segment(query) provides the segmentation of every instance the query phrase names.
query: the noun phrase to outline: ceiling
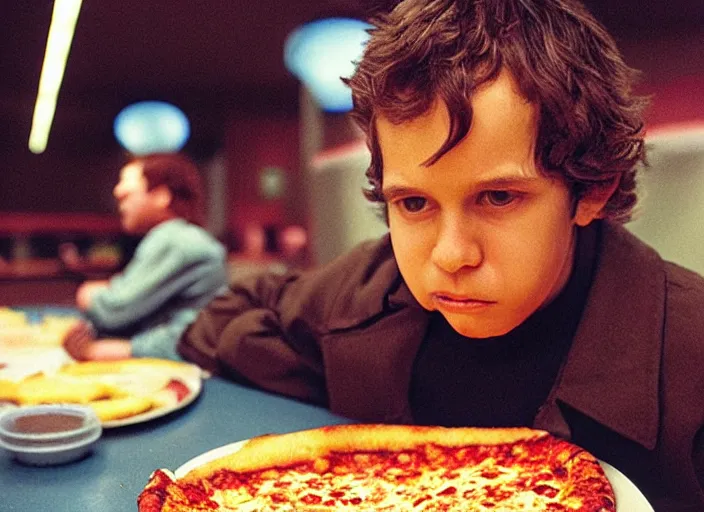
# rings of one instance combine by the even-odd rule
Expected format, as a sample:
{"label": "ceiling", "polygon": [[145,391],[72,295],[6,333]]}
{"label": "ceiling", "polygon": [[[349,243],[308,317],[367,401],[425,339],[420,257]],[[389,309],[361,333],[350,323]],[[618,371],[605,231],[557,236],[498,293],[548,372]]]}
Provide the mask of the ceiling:
{"label": "ceiling", "polygon": [[[369,14],[394,2],[390,0],[123,0],[112,2],[84,0],[58,104],[57,111],[45,158],[71,151],[99,150],[115,144],[112,134],[112,120],[119,110],[131,102],[144,99],[162,99],[179,104],[191,119],[193,139],[205,149],[219,143],[225,118],[231,114],[256,116],[265,113],[282,112],[296,115],[297,82],[283,67],[282,46],[290,31],[304,22],[329,15],[347,15],[365,18]],[[27,140],[53,2],[49,0],[2,0],[0,11],[0,162],[10,154],[14,163],[33,157],[27,148]],[[622,40],[657,38],[661,35],[701,30],[704,23],[704,1],[698,0],[586,0],[594,13]]]}
{"label": "ceiling", "polygon": [[[379,3],[359,0],[122,0],[115,2],[84,0],[66,70],[47,152],[61,150],[62,145],[96,147],[112,140],[112,120],[119,110],[131,102],[146,99],[162,99],[179,105],[191,119],[194,137],[199,137],[203,143],[221,129],[227,111],[248,115],[280,111],[296,113],[297,83],[283,66],[283,45],[288,34],[301,23],[330,15],[363,16],[369,7]],[[0,140],[7,150],[26,146],[53,4],[52,0],[13,1],[3,0],[0,12]]]}

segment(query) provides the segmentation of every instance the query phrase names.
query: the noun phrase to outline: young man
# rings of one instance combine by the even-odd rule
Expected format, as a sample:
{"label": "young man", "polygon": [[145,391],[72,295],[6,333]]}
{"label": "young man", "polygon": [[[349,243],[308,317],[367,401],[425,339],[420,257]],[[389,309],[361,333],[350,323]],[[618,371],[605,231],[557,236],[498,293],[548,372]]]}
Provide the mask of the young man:
{"label": "young man", "polygon": [[81,322],[68,332],[63,345],[75,359],[121,359],[131,357],[155,357],[180,359],[175,349],[177,341],[184,330],[196,317],[199,311],[217,294],[225,290],[227,282],[226,252],[223,246],[200,226],[203,219],[203,194],[201,181],[196,166],[184,156],[175,154],[156,154],[135,159],[123,167],[113,194],[118,202],[123,229],[129,234],[144,235],[133,257],[122,273],[107,281],[88,281],[79,287],[75,301],[90,323]]}
{"label": "young man", "polygon": [[704,318],[704,279],[668,262],[621,227],[635,204],[635,168],[644,159],[642,101],[630,94],[632,72],[623,62],[611,38],[583,7],[572,0],[406,0],[378,21],[355,74],[349,81],[355,102],[354,117],[367,135],[371,154],[368,198],[381,203],[389,225],[390,236],[363,245],[321,269],[300,275],[268,276],[232,287],[228,295],[212,302],[182,338],[179,348],[182,355],[235,380],[317,404],[359,421],[478,426],[534,426],[572,440],[624,472],[648,497],[658,510],[704,510]]}

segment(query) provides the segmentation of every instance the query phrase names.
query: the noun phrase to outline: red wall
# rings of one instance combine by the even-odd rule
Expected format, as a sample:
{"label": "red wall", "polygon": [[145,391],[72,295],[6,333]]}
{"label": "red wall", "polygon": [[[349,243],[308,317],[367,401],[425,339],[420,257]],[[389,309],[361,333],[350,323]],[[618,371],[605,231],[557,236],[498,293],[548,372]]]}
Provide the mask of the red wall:
{"label": "red wall", "polygon": [[646,113],[646,121],[649,129],[663,125],[704,123],[704,26],[699,32],[681,31],[669,34],[654,34],[649,38],[630,41],[619,41],[621,50],[627,63],[641,72],[640,82],[636,91],[651,96],[651,103]]}
{"label": "red wall", "polygon": [[[265,118],[249,119],[235,118],[230,120],[225,139],[225,152],[228,164],[229,180],[229,227],[235,233],[241,233],[245,226],[250,224],[267,225],[280,225],[301,222],[302,202],[298,200],[297,185],[299,174],[299,150],[298,119],[285,117],[277,118]],[[292,192],[285,198],[270,200],[261,196],[259,189],[259,172],[262,168],[271,166],[278,167],[286,172],[288,190]]]}
{"label": "red wall", "polygon": [[642,87],[644,93],[651,95],[651,104],[647,112],[647,120],[649,128],[656,128],[667,125],[681,125],[704,124],[704,69],[701,74],[677,77],[660,83],[646,84]]}

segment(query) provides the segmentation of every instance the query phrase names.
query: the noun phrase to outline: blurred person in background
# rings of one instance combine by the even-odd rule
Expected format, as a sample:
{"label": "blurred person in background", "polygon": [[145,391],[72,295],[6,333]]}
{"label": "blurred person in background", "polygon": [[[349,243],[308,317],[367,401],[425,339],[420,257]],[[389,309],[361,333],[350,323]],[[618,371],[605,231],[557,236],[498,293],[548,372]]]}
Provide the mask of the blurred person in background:
{"label": "blurred person in background", "polygon": [[133,159],[121,169],[119,181],[114,189],[123,228],[126,233],[143,236],[132,258],[122,272],[105,281],[85,281],[76,292],[76,304],[87,320],[77,323],[64,337],[64,348],[76,360],[104,360],[134,357],[152,357],[180,359],[175,350],[176,341],[188,325],[194,321],[200,309],[227,287],[226,249],[202,227],[204,219],[204,192],[198,169],[191,160],[181,154],[154,154]]}
{"label": "blurred person in background", "polygon": [[634,75],[605,29],[577,0],[405,0],[377,20],[350,83],[354,102],[353,116],[365,133],[371,152],[367,198],[378,203],[389,224],[389,235],[363,244],[325,266],[302,273],[266,274],[233,285],[225,296],[213,300],[186,331],[178,347],[183,356],[234,380],[316,404],[356,421],[478,427],[532,426],[566,438],[619,469],[642,490],[657,512],[704,510],[704,278],[664,259],[624,228],[636,201],[636,174],[644,158],[643,99],[632,93]]}

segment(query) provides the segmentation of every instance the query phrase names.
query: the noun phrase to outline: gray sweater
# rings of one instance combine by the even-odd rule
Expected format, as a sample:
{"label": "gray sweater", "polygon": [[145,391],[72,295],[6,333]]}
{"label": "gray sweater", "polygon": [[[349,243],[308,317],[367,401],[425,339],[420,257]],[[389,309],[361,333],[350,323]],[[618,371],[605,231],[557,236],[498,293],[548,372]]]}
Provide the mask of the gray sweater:
{"label": "gray sweater", "polygon": [[132,259],[121,274],[115,276],[110,280],[109,287],[95,294],[86,315],[101,336],[115,335],[131,338],[133,356],[138,357],[156,357],[172,359],[181,359],[174,348],[181,334],[195,319],[200,309],[227,286],[226,252],[224,247],[205,230],[182,219],[174,219],[163,222],[150,230],[140,243]]}

